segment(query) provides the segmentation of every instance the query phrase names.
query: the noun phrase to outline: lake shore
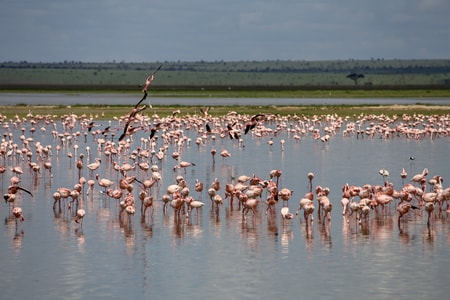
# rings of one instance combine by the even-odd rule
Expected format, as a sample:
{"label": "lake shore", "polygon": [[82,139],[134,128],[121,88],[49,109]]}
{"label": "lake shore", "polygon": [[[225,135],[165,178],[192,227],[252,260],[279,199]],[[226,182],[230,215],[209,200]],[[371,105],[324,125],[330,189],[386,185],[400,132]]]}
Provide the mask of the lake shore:
{"label": "lake shore", "polygon": [[[354,117],[364,114],[370,114],[377,115],[384,114],[389,116],[407,114],[438,115],[448,115],[450,112],[450,105],[435,105],[415,104],[413,105],[310,105],[288,106],[278,106],[274,105],[266,106],[216,106],[210,107],[209,112],[210,116],[219,116],[234,112],[251,115],[263,112],[276,114],[284,116],[291,115],[303,115],[307,116],[318,115],[336,114],[343,117],[349,116]],[[46,116],[44,115],[59,116],[73,114],[80,116],[84,115],[88,117],[92,117],[99,120],[108,120],[128,114],[133,106],[127,105],[120,106],[100,105],[76,105],[72,106],[36,105],[17,105],[15,106],[0,106],[0,112],[3,117],[8,118],[12,118],[18,116],[22,118],[29,114]],[[180,115],[188,115],[201,114],[201,110],[205,106],[195,106],[166,105],[162,106],[154,106],[143,111],[143,115],[152,115],[157,114],[161,116],[171,115],[176,110],[180,110]]]}

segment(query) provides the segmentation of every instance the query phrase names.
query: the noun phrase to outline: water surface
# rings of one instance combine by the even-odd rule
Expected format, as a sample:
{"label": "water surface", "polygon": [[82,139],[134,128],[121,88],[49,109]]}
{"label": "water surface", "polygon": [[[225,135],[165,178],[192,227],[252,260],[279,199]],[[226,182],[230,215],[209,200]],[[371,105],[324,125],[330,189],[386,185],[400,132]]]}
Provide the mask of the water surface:
{"label": "water surface", "polygon": [[[154,158],[151,162],[159,165],[163,179],[159,189],[151,189],[156,201],[153,217],[142,220],[139,211],[128,220],[120,217],[118,203],[98,192],[102,189],[97,184],[93,193],[82,198],[87,213],[82,228],[73,221],[73,215],[65,208],[53,210],[53,193],[60,187],[71,187],[78,182],[78,170],[75,166],[76,154],[71,160],[67,156],[69,152],[85,153],[85,165],[98,157],[103,161],[96,173],[117,182],[118,174],[112,167],[112,162],[103,151],[97,151],[97,144],[91,133],[84,137],[83,130],[77,122],[71,144],[51,135],[52,130],[64,132],[60,120],[55,120],[57,125],[28,122],[0,130],[6,140],[12,134],[13,142],[22,147],[20,138],[22,126],[34,152],[36,143],[52,146],[53,179],[43,167],[36,178],[20,155],[0,159],[8,169],[2,176],[2,192],[6,193],[12,173],[9,168],[19,165],[24,169],[21,185],[31,190],[35,197],[20,193],[16,202],[22,207],[26,220],[16,226],[7,204],[3,204],[0,213],[4,220],[0,233],[0,264],[2,268],[0,286],[4,298],[127,299],[149,298],[154,299],[206,298],[223,299],[289,299],[296,297],[319,299],[351,299],[362,296],[372,299],[444,299],[449,292],[448,249],[450,245],[448,214],[435,211],[431,227],[426,225],[426,213],[411,214],[398,226],[394,202],[381,215],[372,210],[368,226],[360,227],[353,218],[342,218],[340,205],[343,184],[363,185],[367,183],[382,185],[384,180],[377,172],[383,167],[390,171],[389,180],[399,189],[403,184],[399,171],[405,167],[409,178],[426,167],[432,175],[442,175],[445,187],[450,176],[448,157],[449,137],[411,139],[396,135],[391,138],[344,136],[340,130],[325,143],[315,139],[309,131],[298,140],[284,129],[274,136],[260,138],[250,134],[242,136],[242,144],[228,138],[208,137],[203,144],[196,145],[197,130],[183,130],[188,139],[179,150],[175,144],[168,145],[167,155],[161,162]],[[235,181],[239,175],[255,175],[268,180],[272,169],[281,169],[280,186],[295,191],[288,205],[295,214],[299,199],[308,191],[307,172],[315,172],[314,184],[329,187],[331,200],[334,206],[330,223],[319,221],[316,214],[313,226],[307,226],[300,216],[288,221],[280,219],[280,202],[273,215],[266,215],[263,200],[256,215],[250,212],[245,221],[236,205],[231,209],[228,199],[218,210],[214,210],[206,192],[216,176],[223,185],[219,193],[224,196],[224,184]],[[161,197],[168,185],[173,184],[178,175],[184,176],[194,197],[200,197],[193,189],[196,178],[206,184],[200,199],[206,203],[198,214],[177,221],[170,207],[167,214],[163,214]],[[195,166],[174,172],[173,167],[177,162],[169,155],[176,150],[180,151],[182,160],[195,162]],[[214,148],[218,150],[227,149],[232,155],[224,160],[217,154],[214,164],[209,150]],[[130,151],[137,148],[148,133],[140,131],[133,138]],[[114,158],[118,163],[131,162],[130,154]],[[149,174],[137,168],[132,173],[143,179],[148,178]],[[43,166],[43,161],[34,153],[31,160]],[[134,195],[139,206],[139,185],[135,185]],[[84,167],[82,175],[89,179],[91,173]],[[102,130],[109,122],[96,122]],[[287,127],[296,126],[291,119]],[[157,150],[163,144],[159,137]],[[265,124],[275,129],[278,124]],[[56,145],[62,146],[58,155]],[[111,127],[120,126],[113,121]],[[38,130],[30,132],[32,125]],[[280,146],[285,139],[284,150]]]}
{"label": "water surface", "polygon": [[[437,105],[450,105],[450,98],[424,98],[420,97],[414,98],[274,98],[218,98],[212,97],[206,98],[194,97],[156,97],[149,95],[146,101],[147,104],[155,105],[202,105],[206,106],[221,105],[260,105],[264,106],[277,105],[353,105],[369,104],[384,105],[398,104],[402,105],[422,103]],[[88,104],[107,105],[120,105],[135,104],[136,100],[141,95],[123,94],[75,94],[53,93],[0,93],[0,105],[15,105],[19,104],[36,105],[84,105]]]}

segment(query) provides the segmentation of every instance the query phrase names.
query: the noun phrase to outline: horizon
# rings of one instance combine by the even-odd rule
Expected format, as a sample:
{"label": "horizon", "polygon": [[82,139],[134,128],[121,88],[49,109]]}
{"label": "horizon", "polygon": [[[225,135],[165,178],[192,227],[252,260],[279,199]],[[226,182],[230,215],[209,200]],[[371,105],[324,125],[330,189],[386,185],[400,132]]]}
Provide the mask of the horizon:
{"label": "horizon", "polygon": [[172,64],[185,63],[228,63],[249,62],[253,63],[268,62],[361,62],[382,61],[386,62],[395,61],[450,61],[450,58],[394,58],[390,59],[382,58],[378,58],[356,59],[349,58],[345,59],[310,60],[292,59],[288,59],[284,60],[278,59],[256,60],[231,60],[229,61],[225,60],[205,61],[207,60],[185,61],[176,60],[172,61],[167,60],[165,61],[119,61],[115,60],[109,61],[83,61],[75,60],[53,61],[31,61],[27,60],[15,61],[0,61],[1,64],[7,63],[22,64],[20,63],[35,64],[69,64],[73,63],[96,64],[155,64],[168,63]]}

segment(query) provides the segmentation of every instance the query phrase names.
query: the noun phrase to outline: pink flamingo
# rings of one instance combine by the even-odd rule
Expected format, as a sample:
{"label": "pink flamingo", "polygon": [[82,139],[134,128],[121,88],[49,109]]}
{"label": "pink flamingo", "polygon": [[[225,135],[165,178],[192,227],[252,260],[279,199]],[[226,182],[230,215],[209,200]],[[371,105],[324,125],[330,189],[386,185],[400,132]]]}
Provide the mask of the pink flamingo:
{"label": "pink flamingo", "polygon": [[402,179],[402,184],[404,184],[404,180],[407,176],[407,173],[405,169],[403,167],[401,172],[400,175]]}
{"label": "pink flamingo", "polygon": [[307,176],[309,183],[309,192],[312,192],[312,181],[314,177],[314,173],[310,172],[307,175]]}
{"label": "pink flamingo", "polygon": [[87,168],[90,170],[91,178],[93,174],[93,171],[97,170],[100,167],[101,163],[101,159],[97,158],[95,158],[95,162],[92,163],[87,165]]}
{"label": "pink flamingo", "polygon": [[17,226],[17,222],[19,219],[22,223],[25,219],[25,217],[24,217],[22,209],[19,207],[14,207],[13,211],[12,212],[14,216],[16,219],[16,224]]}
{"label": "pink flamingo", "polygon": [[98,185],[104,188],[105,193],[106,191],[106,189],[111,187],[114,183],[114,182],[106,178],[100,178],[100,175],[98,174],[96,174],[96,177]]}
{"label": "pink flamingo", "polygon": [[191,162],[183,161],[182,160],[179,164],[174,166],[173,171],[176,171],[177,167],[179,169],[184,169],[184,173],[186,173],[186,168],[191,166],[195,166],[195,163]]}
{"label": "pink flamingo", "polygon": [[283,201],[283,207],[287,207],[288,205],[288,201],[291,197],[293,193],[293,191],[286,188],[284,188],[279,191],[278,195]]}
{"label": "pink flamingo", "polygon": [[281,212],[282,218],[285,219],[291,219],[293,218],[293,214],[291,213],[290,212],[288,207],[282,207]]}
{"label": "pink flamingo", "polygon": [[414,175],[411,179],[412,182],[418,183],[422,182],[423,178],[424,180],[425,178],[428,174],[428,169],[426,168],[424,168],[422,172],[422,173]]}
{"label": "pink flamingo", "polygon": [[81,228],[82,226],[83,220],[85,216],[86,213],[84,209],[81,208],[77,210],[77,213],[74,219],[75,222],[79,224],[80,224]]}

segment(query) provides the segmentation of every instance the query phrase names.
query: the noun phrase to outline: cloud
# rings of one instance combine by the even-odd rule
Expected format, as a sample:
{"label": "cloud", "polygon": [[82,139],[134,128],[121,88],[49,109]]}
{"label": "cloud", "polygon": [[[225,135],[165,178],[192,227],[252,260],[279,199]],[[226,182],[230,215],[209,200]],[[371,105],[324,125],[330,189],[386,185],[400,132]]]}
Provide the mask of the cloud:
{"label": "cloud", "polygon": [[375,2],[350,0],[335,1],[327,0],[305,1],[281,0],[276,2],[267,0],[253,1],[185,0],[138,0],[126,2],[116,0],[78,1],[57,0],[25,1],[3,0],[0,16],[0,61],[15,60],[44,61],[80,60],[85,61],[111,61],[218,60],[304,59],[309,60],[381,57],[386,58],[450,58],[450,5],[443,0],[396,0]]}

